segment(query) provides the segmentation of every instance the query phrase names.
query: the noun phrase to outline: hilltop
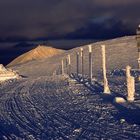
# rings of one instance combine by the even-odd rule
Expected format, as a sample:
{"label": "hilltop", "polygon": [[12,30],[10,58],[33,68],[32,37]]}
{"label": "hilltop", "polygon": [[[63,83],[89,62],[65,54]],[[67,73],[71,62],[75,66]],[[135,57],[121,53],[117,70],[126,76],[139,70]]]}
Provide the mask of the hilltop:
{"label": "hilltop", "polygon": [[8,67],[11,66],[16,66],[14,65],[25,63],[30,61],[35,60],[46,58],[48,58],[59,54],[63,52],[64,52],[64,50],[56,49],[55,48],[42,45],[37,46],[35,49],[30,50],[30,51],[25,53],[21,55],[15,59],[10,63],[7,65]]}

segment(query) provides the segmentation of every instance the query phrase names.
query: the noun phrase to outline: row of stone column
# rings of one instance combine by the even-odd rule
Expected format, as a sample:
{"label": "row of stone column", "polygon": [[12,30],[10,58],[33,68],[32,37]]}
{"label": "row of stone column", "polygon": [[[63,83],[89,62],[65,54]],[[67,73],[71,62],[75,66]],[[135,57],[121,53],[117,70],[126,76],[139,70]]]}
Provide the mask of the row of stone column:
{"label": "row of stone column", "polygon": [[[128,66],[126,68],[126,73],[127,89],[127,100],[132,102],[133,100],[134,102],[135,88],[135,80],[133,76],[131,76],[131,68],[132,67]],[[106,52],[105,45],[101,45],[102,57],[102,61],[103,77],[104,90],[103,93],[106,94],[111,94],[111,93],[108,82],[107,76],[106,59]],[[84,76],[84,61],[83,48],[80,49],[81,53],[77,52],[76,55],[76,72],[77,76],[78,76],[80,72],[79,67],[81,65],[81,72],[83,78]],[[88,46],[89,60],[89,73],[88,71],[89,82],[92,83],[93,75],[92,62],[93,64],[92,59],[92,45],[90,45]],[[67,59],[67,74],[70,75],[71,73],[71,58],[70,54],[68,54]],[[62,60],[62,75],[64,75],[64,60]],[[81,64],[80,63],[80,58],[81,60]]]}

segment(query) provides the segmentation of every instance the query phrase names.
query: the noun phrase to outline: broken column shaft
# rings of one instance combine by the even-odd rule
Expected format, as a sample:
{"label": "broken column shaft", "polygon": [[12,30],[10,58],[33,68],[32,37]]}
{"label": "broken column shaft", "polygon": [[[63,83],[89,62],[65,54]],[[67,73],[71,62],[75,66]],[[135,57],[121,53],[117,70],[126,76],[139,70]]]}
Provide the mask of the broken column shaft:
{"label": "broken column shaft", "polygon": [[78,77],[79,71],[79,52],[77,52],[76,55],[76,71]]}
{"label": "broken column shaft", "polygon": [[71,58],[69,54],[68,56],[68,75],[72,74],[71,73]]}
{"label": "broken column shaft", "polygon": [[81,69],[82,77],[84,77],[84,59],[83,52],[83,48],[81,48]]}
{"label": "broken column shaft", "polygon": [[[140,25],[139,25],[136,31],[136,38],[138,51],[138,68],[140,72]],[[140,76],[139,74],[138,80],[140,81]]]}
{"label": "broken column shaft", "polygon": [[93,77],[92,73],[93,75],[92,70],[92,45],[87,46],[89,47],[89,81],[92,82],[92,75]]}
{"label": "broken column shaft", "polygon": [[139,25],[136,31],[136,38],[138,51],[138,67],[140,71],[140,25]]}
{"label": "broken column shaft", "polygon": [[61,74],[64,75],[64,60],[62,58],[61,65]]}
{"label": "broken column shaft", "polygon": [[101,45],[102,51],[102,64],[103,72],[104,86],[104,93],[107,94],[111,94],[108,83],[106,71],[106,58],[105,45]]}
{"label": "broken column shaft", "polygon": [[131,76],[131,72],[129,71],[131,71],[131,67],[130,66],[126,66],[126,74],[127,88],[127,100],[131,102],[135,101],[134,100],[135,90],[135,80],[133,76]]}

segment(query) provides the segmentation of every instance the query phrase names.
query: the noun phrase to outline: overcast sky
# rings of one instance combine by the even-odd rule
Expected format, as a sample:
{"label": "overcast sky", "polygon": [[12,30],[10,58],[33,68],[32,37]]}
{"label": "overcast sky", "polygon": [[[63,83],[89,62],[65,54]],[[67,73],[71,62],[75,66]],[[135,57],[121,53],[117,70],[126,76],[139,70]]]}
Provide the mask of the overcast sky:
{"label": "overcast sky", "polygon": [[116,36],[120,36],[130,34],[135,34],[135,29],[140,22],[140,15],[139,17],[140,9],[140,0],[81,0],[0,0],[0,39],[22,39],[51,38],[110,38]]}

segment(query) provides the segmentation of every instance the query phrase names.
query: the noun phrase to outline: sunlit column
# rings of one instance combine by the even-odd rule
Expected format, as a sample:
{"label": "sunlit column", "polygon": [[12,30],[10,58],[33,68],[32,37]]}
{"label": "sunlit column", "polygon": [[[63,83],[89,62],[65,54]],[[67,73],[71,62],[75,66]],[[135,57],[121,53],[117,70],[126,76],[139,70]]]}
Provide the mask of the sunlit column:
{"label": "sunlit column", "polygon": [[104,93],[109,94],[111,93],[109,87],[107,77],[107,76],[106,72],[107,74],[106,69],[106,58],[105,45],[101,45],[102,53],[102,65],[103,71],[104,85]]}
{"label": "sunlit column", "polygon": [[89,79],[91,83],[92,81],[92,75],[93,77],[92,73],[93,75],[92,70],[92,45],[90,45],[88,46],[89,50]]}

